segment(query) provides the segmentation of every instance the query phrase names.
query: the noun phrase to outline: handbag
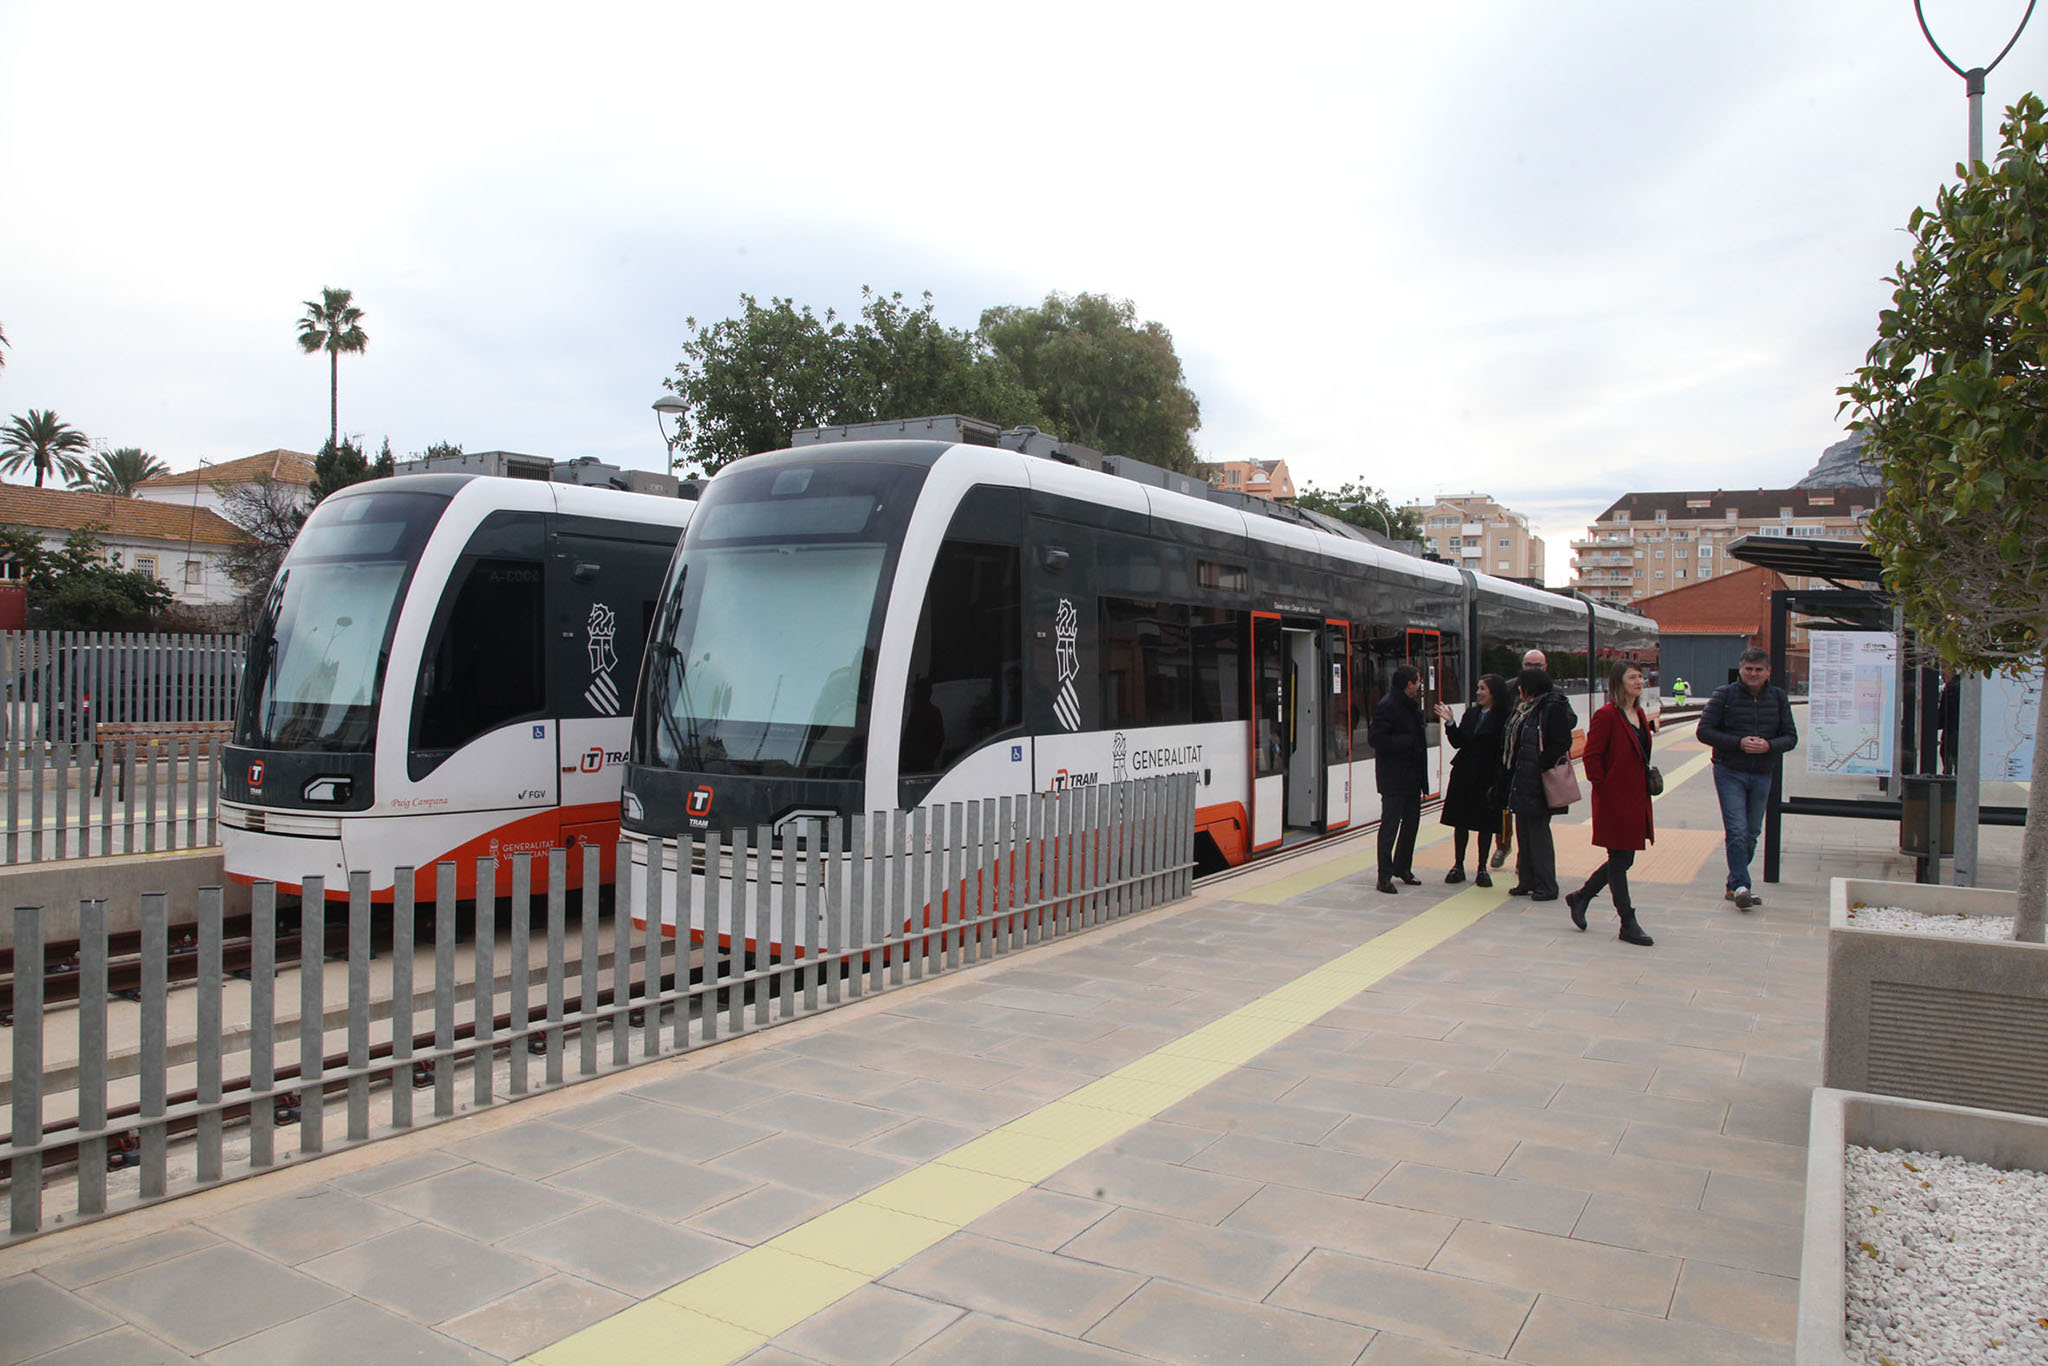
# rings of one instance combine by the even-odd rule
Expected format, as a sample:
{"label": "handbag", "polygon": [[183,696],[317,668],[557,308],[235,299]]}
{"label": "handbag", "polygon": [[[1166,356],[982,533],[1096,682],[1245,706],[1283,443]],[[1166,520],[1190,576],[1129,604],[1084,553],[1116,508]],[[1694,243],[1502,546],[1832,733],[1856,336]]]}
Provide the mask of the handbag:
{"label": "handbag", "polygon": [[1541,776],[1544,795],[1549,806],[1553,808],[1567,807],[1581,798],[1582,794],[1571,759],[1567,757],[1557,765],[1544,771]]}
{"label": "handbag", "polygon": [[1624,719],[1624,724],[1631,736],[1645,765],[1649,797],[1655,798],[1663,793],[1665,785],[1664,778],[1659,768],[1649,761],[1649,756],[1641,734],[1634,725],[1629,723]]}

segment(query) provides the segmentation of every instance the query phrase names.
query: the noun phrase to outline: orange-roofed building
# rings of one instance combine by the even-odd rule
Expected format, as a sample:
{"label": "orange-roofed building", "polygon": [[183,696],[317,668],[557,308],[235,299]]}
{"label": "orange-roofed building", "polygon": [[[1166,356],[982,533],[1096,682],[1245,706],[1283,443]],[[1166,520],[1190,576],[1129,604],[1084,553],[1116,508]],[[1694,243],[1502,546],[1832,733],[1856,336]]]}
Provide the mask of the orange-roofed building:
{"label": "orange-roofed building", "polygon": [[[223,553],[245,539],[239,529],[205,506],[176,504],[108,494],[0,484],[0,525],[36,534],[51,548],[60,547],[73,530],[92,524],[109,558],[124,568],[147,571],[165,583],[179,603],[194,606],[232,604],[238,591],[219,562]],[[0,581],[19,581],[20,566],[0,560]]]}
{"label": "orange-roofed building", "polygon": [[[1659,633],[1659,680],[1661,696],[1669,702],[1675,680],[1685,678],[1695,699],[1704,699],[1712,690],[1733,679],[1741,651],[1751,647],[1769,649],[1771,593],[1789,586],[1779,574],[1751,565],[1683,588],[1639,598],[1633,605],[1657,622]],[[1804,628],[1794,624],[1787,653],[1786,676],[1796,691],[1804,689],[1808,675],[1809,649]]]}
{"label": "orange-roofed building", "polygon": [[148,479],[136,487],[135,497],[149,501],[205,509],[218,513],[223,510],[223,491],[264,478],[297,489],[302,503],[309,503],[315,456],[294,451],[279,449],[217,464],[204,463],[197,469]]}

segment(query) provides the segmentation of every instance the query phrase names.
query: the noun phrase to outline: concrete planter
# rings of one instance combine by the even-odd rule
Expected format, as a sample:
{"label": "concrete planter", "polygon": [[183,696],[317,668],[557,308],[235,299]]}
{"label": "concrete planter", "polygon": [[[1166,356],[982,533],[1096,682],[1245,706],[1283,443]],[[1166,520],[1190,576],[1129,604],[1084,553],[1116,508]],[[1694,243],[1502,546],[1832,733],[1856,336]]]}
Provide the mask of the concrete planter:
{"label": "concrete planter", "polygon": [[1994,1111],[1818,1088],[1812,1099],[1796,1357],[1799,1366],[1831,1366],[1846,1362],[1845,1150],[1848,1145],[1936,1152],[2009,1170],[2048,1171],[2048,1121]]}
{"label": "concrete planter", "polygon": [[2017,899],[2012,892],[1837,877],[1832,884],[1822,1082],[1829,1087],[2048,1117],[2048,945],[1946,938],[1855,927],[1847,914],[1856,905],[1891,906],[1932,913],[2011,916]]}

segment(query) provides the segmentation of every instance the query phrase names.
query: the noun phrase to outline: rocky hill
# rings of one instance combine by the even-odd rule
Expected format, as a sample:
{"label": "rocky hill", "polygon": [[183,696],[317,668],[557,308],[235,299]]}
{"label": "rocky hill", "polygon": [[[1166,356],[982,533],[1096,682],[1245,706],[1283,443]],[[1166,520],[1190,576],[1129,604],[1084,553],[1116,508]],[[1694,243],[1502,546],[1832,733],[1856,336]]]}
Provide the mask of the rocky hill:
{"label": "rocky hill", "polygon": [[1793,487],[1802,488],[1878,487],[1881,482],[1876,468],[1863,460],[1863,433],[1859,431],[1826,448],[1816,466]]}

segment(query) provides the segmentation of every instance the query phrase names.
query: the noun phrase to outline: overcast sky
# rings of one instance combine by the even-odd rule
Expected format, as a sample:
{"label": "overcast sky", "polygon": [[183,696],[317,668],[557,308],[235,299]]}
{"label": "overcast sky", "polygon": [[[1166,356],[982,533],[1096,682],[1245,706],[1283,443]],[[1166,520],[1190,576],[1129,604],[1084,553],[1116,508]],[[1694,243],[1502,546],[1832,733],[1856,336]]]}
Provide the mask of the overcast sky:
{"label": "overcast sky", "polygon": [[[341,364],[341,429],[409,453],[437,440],[659,469],[665,456],[650,405],[679,358],[685,317],[727,317],[742,292],[853,312],[863,286],[933,295],[946,323],[971,328],[984,307],[1085,290],[1125,297],[1171,330],[1204,415],[1196,446],[1207,457],[1286,458],[1300,483],[1364,479],[1403,500],[1481,490],[1528,514],[1548,540],[1552,581],[1568,576],[1568,540],[1623,491],[1789,485],[1842,433],[1835,390],[1867,349],[1908,214],[1950,176],[1967,143],[1964,86],[1924,45],[1909,0],[1617,0],[1395,7],[1137,5],[1059,0],[984,11],[948,4],[186,5],[9,0],[0,4],[0,321],[12,343],[0,381],[0,414],[45,407],[109,446],[140,445],[180,470],[281,446],[316,451],[328,431],[328,364],[297,349],[294,322],[323,285],[353,288],[370,346]],[[1935,34],[1965,67],[1997,54],[2025,0],[1925,0]],[[2048,21],[2036,21],[1989,82],[1987,146],[2003,109],[2048,69]]]}

